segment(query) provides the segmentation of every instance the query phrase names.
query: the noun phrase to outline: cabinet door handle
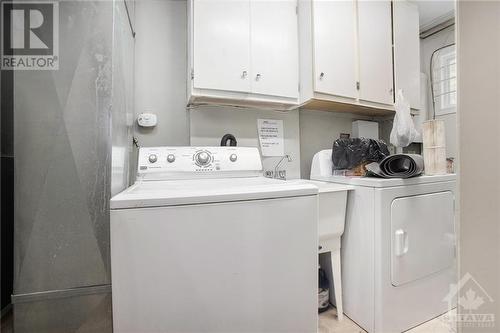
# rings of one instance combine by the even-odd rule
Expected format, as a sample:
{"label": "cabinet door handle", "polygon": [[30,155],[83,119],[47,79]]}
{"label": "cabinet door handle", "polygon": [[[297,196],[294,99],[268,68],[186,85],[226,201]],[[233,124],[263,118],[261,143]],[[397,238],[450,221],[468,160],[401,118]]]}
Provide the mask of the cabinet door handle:
{"label": "cabinet door handle", "polygon": [[248,73],[247,72],[246,70],[242,72],[241,78],[244,79],[246,78]]}
{"label": "cabinet door handle", "polygon": [[261,75],[259,72],[257,75],[256,73],[256,77],[255,80],[258,81],[261,79]]}
{"label": "cabinet door handle", "polygon": [[324,78],[325,74],[324,72],[321,72],[319,78],[321,80]]}

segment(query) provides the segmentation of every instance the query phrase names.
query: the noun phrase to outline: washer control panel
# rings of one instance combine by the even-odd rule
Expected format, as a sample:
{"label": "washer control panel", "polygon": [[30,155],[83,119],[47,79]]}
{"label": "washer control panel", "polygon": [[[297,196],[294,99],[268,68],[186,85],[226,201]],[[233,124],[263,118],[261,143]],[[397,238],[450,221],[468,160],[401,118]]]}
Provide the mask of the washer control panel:
{"label": "washer control panel", "polygon": [[206,177],[230,177],[262,174],[262,166],[260,154],[257,148],[249,147],[233,147],[144,147],[139,149],[138,164],[138,177],[145,179],[172,179]]}

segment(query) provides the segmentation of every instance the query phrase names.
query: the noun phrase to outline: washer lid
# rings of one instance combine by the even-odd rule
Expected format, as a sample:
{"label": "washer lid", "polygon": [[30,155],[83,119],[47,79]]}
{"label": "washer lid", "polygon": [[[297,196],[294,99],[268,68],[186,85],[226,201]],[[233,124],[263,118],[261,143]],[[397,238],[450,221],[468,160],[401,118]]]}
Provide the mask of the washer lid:
{"label": "washer lid", "polygon": [[320,181],[351,185],[381,188],[386,187],[391,187],[411,185],[416,185],[428,183],[451,181],[456,181],[456,174],[447,174],[443,175],[427,176],[427,175],[404,179],[400,178],[385,179],[373,177],[359,177],[337,176],[328,176],[312,175],[311,179]]}
{"label": "washer lid", "polygon": [[318,194],[318,188],[310,184],[292,181],[286,181],[271,179],[263,177],[247,177],[245,178],[217,179],[199,179],[164,181],[140,181],[112,198],[110,204],[111,209],[150,207],[195,204],[277,198],[310,195]]}

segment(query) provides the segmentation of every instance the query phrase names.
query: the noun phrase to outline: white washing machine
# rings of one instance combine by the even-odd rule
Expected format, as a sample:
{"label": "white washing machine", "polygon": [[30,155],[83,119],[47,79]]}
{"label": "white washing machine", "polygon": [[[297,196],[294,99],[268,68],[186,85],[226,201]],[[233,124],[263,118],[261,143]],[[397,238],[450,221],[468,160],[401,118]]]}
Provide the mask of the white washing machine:
{"label": "white washing machine", "polygon": [[345,231],[342,240],[342,270],[344,313],[369,332],[382,333],[402,332],[445,313],[449,305],[444,299],[448,292],[451,284],[457,281],[456,265],[455,206],[456,176],[451,174],[439,176],[424,176],[407,179],[386,179],[363,177],[332,176],[331,150],[322,150],[313,157],[311,179],[354,186],[354,190],[349,192],[348,197]]}
{"label": "white washing machine", "polygon": [[157,147],[140,149],[138,160],[138,180],[134,185],[111,199],[111,247],[113,326],[115,332],[301,332],[317,332],[317,222],[318,189],[313,185],[295,182],[286,182],[262,177],[262,165],[257,148],[229,147]]}

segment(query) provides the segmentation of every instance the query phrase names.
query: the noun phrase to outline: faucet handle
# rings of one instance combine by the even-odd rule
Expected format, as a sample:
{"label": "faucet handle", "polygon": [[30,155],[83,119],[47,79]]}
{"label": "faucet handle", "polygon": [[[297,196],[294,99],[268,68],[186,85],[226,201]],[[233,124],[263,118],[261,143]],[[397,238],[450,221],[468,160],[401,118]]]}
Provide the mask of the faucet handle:
{"label": "faucet handle", "polygon": [[264,177],[271,178],[273,178],[273,171],[269,170],[265,170],[264,173]]}
{"label": "faucet handle", "polygon": [[278,173],[277,178],[281,180],[286,180],[286,170],[278,170]]}

